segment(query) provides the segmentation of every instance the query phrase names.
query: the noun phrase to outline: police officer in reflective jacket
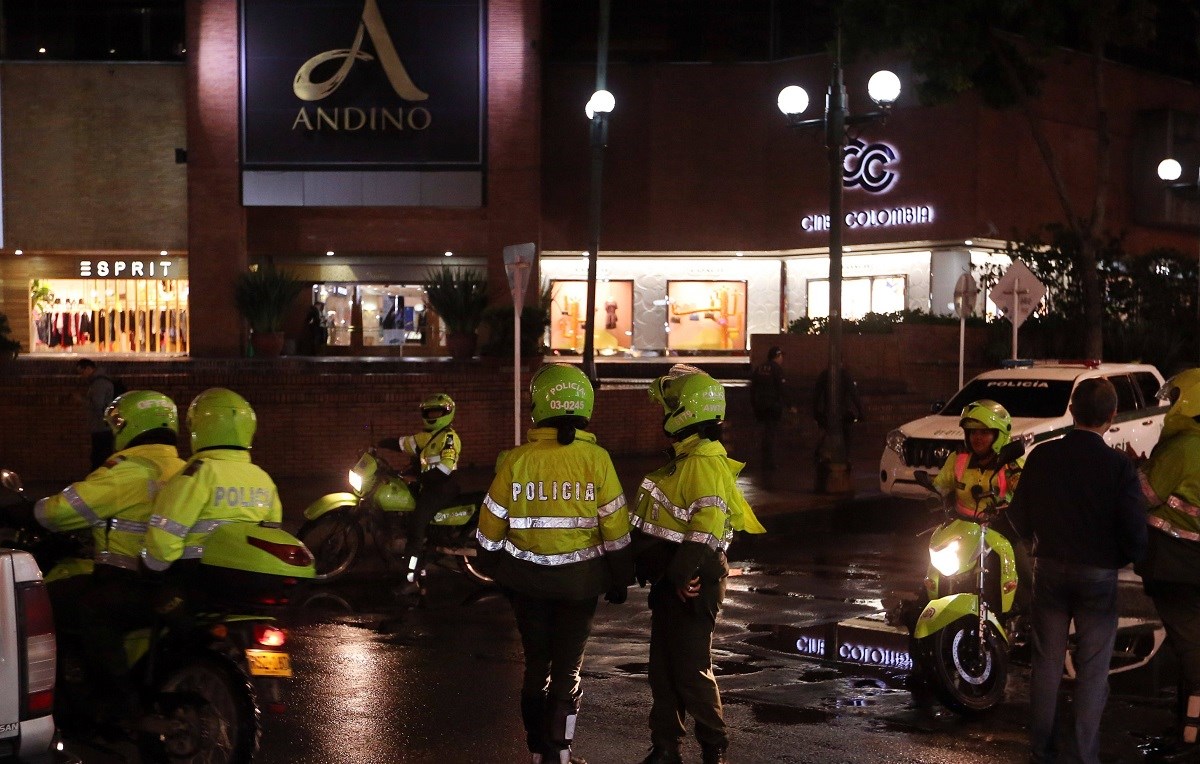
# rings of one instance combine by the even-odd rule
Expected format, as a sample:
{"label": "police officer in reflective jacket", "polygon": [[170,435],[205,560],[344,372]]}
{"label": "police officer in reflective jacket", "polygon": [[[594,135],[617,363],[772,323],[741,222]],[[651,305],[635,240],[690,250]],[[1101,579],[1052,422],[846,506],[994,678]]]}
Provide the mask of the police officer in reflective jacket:
{"label": "police officer in reflective jacket", "polygon": [[256,415],[243,396],[225,388],[210,388],[196,397],[188,408],[187,417],[192,453],[184,468],[164,486],[156,498],[141,554],[145,566],[152,571],[165,571],[178,561],[200,561],[207,538],[218,526],[233,522],[281,522],[282,509],[275,484],[265,471],[251,463],[250,451],[256,428]]}
{"label": "police officer in reflective jacket", "polygon": [[580,670],[599,595],[604,592],[609,603],[622,604],[633,579],[629,518],[626,501],[609,454],[597,444],[595,436],[583,430],[593,414],[594,394],[589,380],[577,367],[554,363],[540,368],[531,381],[533,427],[528,434],[528,442],[503,456],[481,511],[477,534],[483,568],[504,588],[515,614],[526,660],[521,695],[521,713],[533,764],[554,764],[584,761],[572,755],[571,747],[581,694]]}
{"label": "police officer in reflective jacket", "polygon": [[1160,439],[1145,465],[1140,468],[1143,494],[1149,505],[1148,549],[1144,559],[1136,565],[1147,594],[1151,597],[1167,632],[1168,643],[1180,662],[1177,702],[1177,733],[1149,744],[1143,751],[1158,761],[1200,761],[1200,369],[1189,369],[1169,379],[1158,395],[1172,405],[1166,414]]}
{"label": "police officer in reflective jacket", "polygon": [[77,638],[90,666],[112,686],[100,689],[106,708],[116,719],[126,716],[137,694],[129,678],[123,643],[124,632],[150,624],[152,620],[147,587],[138,559],[155,495],[163,485],[185,466],[177,452],[178,413],[171,398],[153,391],[137,390],[120,395],[105,409],[104,420],[112,431],[116,452],[83,480],[35,504],[34,515],[39,524],[57,533],[92,529],[95,568],[92,575],[80,575],[56,581],[49,587],[59,631],[68,638]]}
{"label": "police officer in reflective jacket", "polygon": [[652,584],[649,601],[652,610],[649,677],[653,700],[650,716],[652,750],[641,764],[679,764],[687,714],[693,717],[704,764],[724,764],[728,741],[719,691],[712,668],[711,642],[729,571],[726,552],[735,531],[765,533],[735,481],[744,464],[730,459],[720,439],[726,406],[723,386],[699,368],[679,364],[650,384],[650,397],[664,408],[664,432],[673,439],[672,458],[666,465],[646,475],[639,489],[632,517],[638,582]]}
{"label": "police officer in reflective jacket", "polygon": [[455,414],[455,403],[449,395],[439,392],[424,399],[419,406],[425,429],[413,435],[382,439],[376,446],[402,452],[416,458],[420,468],[415,508],[410,519],[405,552],[406,585],[401,593],[415,594],[424,592],[424,550],[428,526],[437,512],[450,506],[458,496],[460,489],[455,473],[462,449],[461,439],[451,425]]}

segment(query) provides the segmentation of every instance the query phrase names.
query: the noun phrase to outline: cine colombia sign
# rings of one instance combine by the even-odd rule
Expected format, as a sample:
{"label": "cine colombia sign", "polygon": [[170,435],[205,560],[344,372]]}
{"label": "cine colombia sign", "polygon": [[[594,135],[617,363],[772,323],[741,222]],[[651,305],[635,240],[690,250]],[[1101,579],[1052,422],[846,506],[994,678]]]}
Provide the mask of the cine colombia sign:
{"label": "cine colombia sign", "polygon": [[242,160],[247,169],[481,169],[484,162],[485,44],[482,0],[241,0],[241,38]]}

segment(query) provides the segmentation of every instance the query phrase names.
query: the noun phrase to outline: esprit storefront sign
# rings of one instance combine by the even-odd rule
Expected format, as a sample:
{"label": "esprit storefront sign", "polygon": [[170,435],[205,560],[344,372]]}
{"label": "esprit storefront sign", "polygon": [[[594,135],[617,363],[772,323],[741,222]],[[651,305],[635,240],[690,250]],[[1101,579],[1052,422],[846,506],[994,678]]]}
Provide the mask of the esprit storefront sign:
{"label": "esprit storefront sign", "polygon": [[[883,195],[895,188],[899,177],[900,154],[895,147],[885,143],[866,143],[858,139],[852,139],[843,150],[843,188],[848,189],[860,189],[872,194]],[[850,209],[843,214],[846,228],[886,228],[929,225],[934,221],[935,211],[931,205],[875,205],[858,209]],[[829,214],[818,213],[802,216],[801,227],[806,232],[828,231],[830,224]]]}
{"label": "esprit storefront sign", "polygon": [[83,260],[79,262],[77,274],[79,278],[101,278],[124,279],[134,278],[167,279],[176,279],[187,278],[186,261],[175,258],[148,258],[144,259],[103,259]]}
{"label": "esprit storefront sign", "polygon": [[244,166],[253,169],[371,169],[482,169],[484,156],[485,53],[482,0],[242,0],[242,146]]}

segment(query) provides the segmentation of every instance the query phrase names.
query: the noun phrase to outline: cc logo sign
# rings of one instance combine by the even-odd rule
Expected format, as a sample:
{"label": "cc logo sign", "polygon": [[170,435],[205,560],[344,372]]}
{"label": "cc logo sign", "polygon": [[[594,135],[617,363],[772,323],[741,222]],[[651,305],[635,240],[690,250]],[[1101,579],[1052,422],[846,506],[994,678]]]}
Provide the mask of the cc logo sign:
{"label": "cc logo sign", "polygon": [[843,184],[848,188],[859,186],[868,192],[879,193],[888,189],[896,179],[898,174],[888,169],[888,165],[898,160],[899,156],[891,146],[880,143],[867,144],[860,140],[854,138],[843,150]]}

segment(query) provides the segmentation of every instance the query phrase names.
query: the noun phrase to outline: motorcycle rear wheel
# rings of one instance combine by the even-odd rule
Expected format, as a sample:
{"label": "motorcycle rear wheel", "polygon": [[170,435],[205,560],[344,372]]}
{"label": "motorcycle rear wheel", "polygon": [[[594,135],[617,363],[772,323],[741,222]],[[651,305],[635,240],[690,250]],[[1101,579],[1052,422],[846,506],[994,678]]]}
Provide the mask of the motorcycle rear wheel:
{"label": "motorcycle rear wheel", "polygon": [[364,536],[362,528],[350,514],[344,511],[330,513],[304,524],[296,535],[309,549],[313,555],[316,572],[315,580],[319,582],[333,581],[351,568],[364,544]]}
{"label": "motorcycle rear wheel", "polygon": [[249,764],[258,749],[261,732],[260,717],[253,691],[246,676],[232,664],[209,657],[198,657],[180,663],[168,673],[161,687],[160,713],[176,727],[175,731],[160,737],[144,737],[140,746],[143,760],[176,764]]}
{"label": "motorcycle rear wheel", "polygon": [[957,620],[935,633],[916,642],[916,657],[933,692],[944,705],[958,713],[965,715],[979,714],[990,710],[1002,700],[1005,692],[1008,669],[1008,654],[1006,642],[989,623],[986,627],[981,653],[978,632],[979,624],[977,616],[967,616]]}

